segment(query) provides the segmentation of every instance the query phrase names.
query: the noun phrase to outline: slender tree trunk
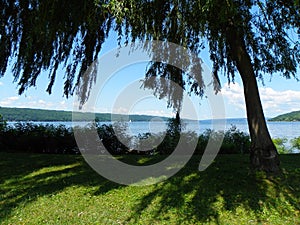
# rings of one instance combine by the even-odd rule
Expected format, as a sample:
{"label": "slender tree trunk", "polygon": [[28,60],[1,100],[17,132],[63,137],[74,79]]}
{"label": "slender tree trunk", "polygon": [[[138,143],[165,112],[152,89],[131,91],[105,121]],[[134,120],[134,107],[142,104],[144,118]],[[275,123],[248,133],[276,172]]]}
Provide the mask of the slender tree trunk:
{"label": "slender tree trunk", "polygon": [[268,172],[280,172],[278,153],[269,133],[263,111],[258,89],[256,77],[253,68],[250,57],[246,49],[244,40],[236,28],[230,27],[226,33],[227,43],[229,44],[230,54],[241,76],[244,87],[244,93],[247,113],[247,117],[251,141],[250,157],[251,163],[253,169],[262,170]]}

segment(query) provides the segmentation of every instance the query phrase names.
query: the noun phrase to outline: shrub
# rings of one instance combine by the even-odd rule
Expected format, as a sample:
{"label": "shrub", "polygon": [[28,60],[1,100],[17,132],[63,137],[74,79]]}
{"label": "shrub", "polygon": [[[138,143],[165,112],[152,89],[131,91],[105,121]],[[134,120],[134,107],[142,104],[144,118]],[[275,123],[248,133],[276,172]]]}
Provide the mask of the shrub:
{"label": "shrub", "polygon": [[[136,154],[171,154],[176,148],[181,137],[185,144],[183,149],[180,149],[180,153],[185,154],[186,149],[195,141],[198,141],[194,154],[203,154],[208,142],[209,138],[218,139],[222,133],[211,130],[207,130],[199,136],[194,132],[182,132],[183,127],[177,118],[168,120],[168,127],[166,133],[155,134],[147,133],[139,135],[135,137],[130,137],[127,133],[127,124],[123,123],[117,123],[113,125],[103,125],[99,126],[95,123],[85,127],[76,127],[76,133],[80,136],[83,143],[81,143],[82,151],[86,150],[92,153],[99,153],[99,147],[96,143],[101,140],[105,148],[101,150],[102,155],[106,151],[114,155],[131,153]],[[68,153],[72,154],[79,152],[72,128],[68,128],[63,125],[58,126],[50,125],[45,125],[29,123],[17,123],[13,126],[3,125],[1,129],[0,144],[1,150],[43,153]],[[250,145],[250,137],[245,133],[240,131],[234,126],[224,133],[224,139],[219,153],[222,154],[248,153]],[[91,131],[97,130],[98,135],[97,140],[91,140]],[[299,139],[294,141],[294,146],[299,149]],[[140,151],[140,149],[146,150],[148,151]]]}
{"label": "shrub", "polygon": [[298,138],[295,138],[291,140],[292,148],[296,149],[300,151],[300,137],[296,137]]}
{"label": "shrub", "polygon": [[[221,148],[221,153],[245,153],[249,153],[250,145],[251,144],[250,140],[250,136],[246,133],[239,130],[238,130],[236,126],[231,126],[231,128],[225,132],[223,144]],[[224,150],[222,150],[222,147],[224,147]]]}
{"label": "shrub", "polygon": [[167,126],[167,130],[164,138],[162,142],[158,145],[157,150],[160,154],[171,154],[176,148],[176,147],[178,144],[182,129],[182,121],[178,118],[170,118],[172,119],[168,119]]}
{"label": "shrub", "polygon": [[1,114],[0,117],[0,149],[3,149],[5,147],[4,144],[4,134],[7,127],[7,123],[6,122],[3,118]]}
{"label": "shrub", "polygon": [[[241,154],[249,153],[250,145],[250,136],[246,133],[239,130],[234,126],[231,127],[231,128],[224,133],[224,138],[221,147],[219,151],[219,154],[238,154],[243,153]],[[204,133],[199,136],[198,140],[198,144],[196,149],[195,154],[203,154],[206,147],[210,138],[217,140],[222,133],[220,132],[222,131],[214,131],[210,129],[207,129]]]}
{"label": "shrub", "polygon": [[7,125],[7,121],[5,120],[4,119],[2,115],[0,113],[0,132],[4,131],[6,129]]}
{"label": "shrub", "polygon": [[165,134],[165,133],[152,134],[148,132],[147,133],[141,134],[140,134],[132,139],[134,139],[133,149],[129,149],[131,150],[127,153],[136,154],[145,154],[145,155],[149,154],[153,155],[157,153],[158,153],[158,148],[159,144],[163,141]]}
{"label": "shrub", "polygon": [[76,143],[74,138],[73,133],[71,128],[67,128],[63,125],[56,127],[52,125],[45,125],[29,123],[18,123],[13,126],[8,126],[2,134],[2,150],[17,151],[23,152],[46,153],[76,153]]}
{"label": "shrub", "polygon": [[105,125],[105,124],[99,127],[97,127],[98,135],[104,146],[107,151],[112,154],[123,154],[127,152],[131,143],[131,137],[126,133],[127,127],[127,125],[123,123],[117,123],[113,125]]}
{"label": "shrub", "polygon": [[291,152],[291,149],[288,149],[286,146],[287,141],[288,143],[288,139],[286,138],[276,138],[272,139],[272,140],[279,154],[286,154]]}

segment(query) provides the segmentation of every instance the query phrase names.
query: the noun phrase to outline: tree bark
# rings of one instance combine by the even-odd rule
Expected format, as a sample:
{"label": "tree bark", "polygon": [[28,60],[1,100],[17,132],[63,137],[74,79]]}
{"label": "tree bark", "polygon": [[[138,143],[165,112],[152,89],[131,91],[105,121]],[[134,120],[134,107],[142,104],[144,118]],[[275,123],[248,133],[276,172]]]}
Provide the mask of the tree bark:
{"label": "tree bark", "polygon": [[227,28],[226,35],[226,39],[229,49],[230,55],[236,66],[242,79],[244,90],[244,94],[246,106],[248,126],[251,139],[250,157],[251,165],[254,170],[262,170],[268,172],[275,173],[280,171],[278,153],[269,133],[263,111],[256,79],[250,56],[247,51],[244,40],[238,29],[232,26]]}

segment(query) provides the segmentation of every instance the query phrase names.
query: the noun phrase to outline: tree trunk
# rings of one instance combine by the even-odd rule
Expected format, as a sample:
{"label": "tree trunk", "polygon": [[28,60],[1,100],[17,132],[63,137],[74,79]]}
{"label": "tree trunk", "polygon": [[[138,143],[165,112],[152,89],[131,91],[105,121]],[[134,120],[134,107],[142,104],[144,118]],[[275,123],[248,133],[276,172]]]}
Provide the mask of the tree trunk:
{"label": "tree trunk", "polygon": [[227,29],[226,35],[226,39],[229,46],[230,55],[235,63],[243,82],[248,124],[251,140],[250,159],[252,168],[255,170],[263,170],[263,171],[275,173],[280,171],[278,153],[269,133],[263,111],[256,78],[250,57],[247,51],[244,40],[238,29],[232,26]]}

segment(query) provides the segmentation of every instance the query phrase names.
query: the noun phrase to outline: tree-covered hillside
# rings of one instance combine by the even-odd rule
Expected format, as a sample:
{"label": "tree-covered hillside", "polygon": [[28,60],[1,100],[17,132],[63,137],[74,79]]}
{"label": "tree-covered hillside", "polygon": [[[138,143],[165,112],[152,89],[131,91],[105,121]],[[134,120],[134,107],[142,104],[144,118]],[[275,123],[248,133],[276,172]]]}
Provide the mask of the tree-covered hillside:
{"label": "tree-covered hillside", "polygon": [[[2,115],[4,120],[11,121],[72,121],[72,111],[52,110],[37,109],[25,108],[14,108],[0,107],[0,115]],[[132,121],[147,121],[151,120],[154,116],[140,115],[129,115],[129,119]],[[96,113],[95,118],[99,121],[111,121],[111,113]],[[90,120],[92,113],[85,113],[77,112],[76,115],[76,119],[73,118],[73,120],[83,120],[85,119]],[[119,114],[114,114],[114,120],[124,120],[124,121],[128,120],[127,116]],[[163,118],[161,119],[167,120],[167,118]]]}
{"label": "tree-covered hillside", "polygon": [[300,111],[294,111],[292,112],[280,115],[277,116],[271,119],[268,120],[271,121],[300,121]]}

